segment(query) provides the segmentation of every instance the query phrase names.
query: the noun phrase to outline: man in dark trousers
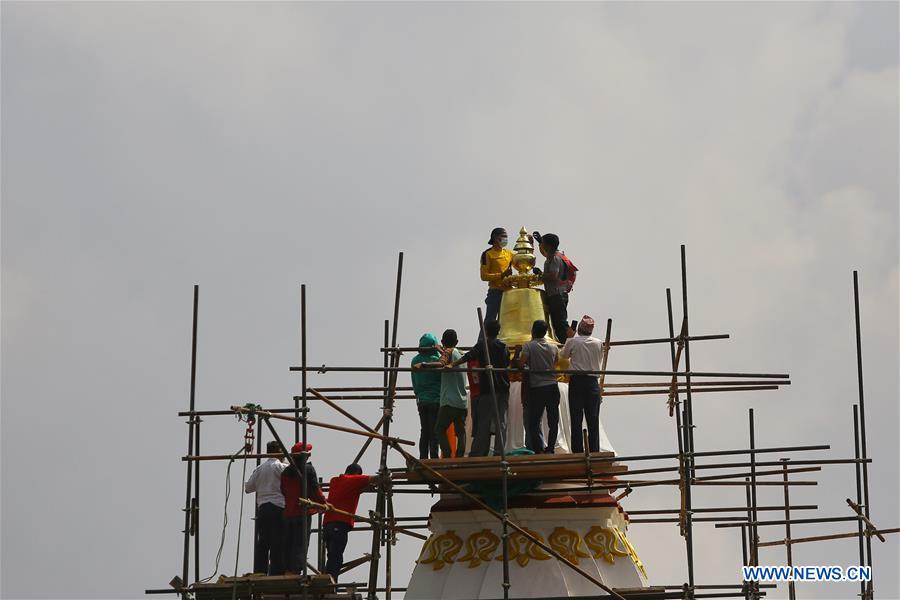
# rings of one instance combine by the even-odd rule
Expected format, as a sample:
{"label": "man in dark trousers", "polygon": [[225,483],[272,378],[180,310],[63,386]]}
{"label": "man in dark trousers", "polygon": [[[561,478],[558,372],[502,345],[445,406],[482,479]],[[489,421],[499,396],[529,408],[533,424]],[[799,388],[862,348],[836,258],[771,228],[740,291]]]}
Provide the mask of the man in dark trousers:
{"label": "man in dark trousers", "polygon": [[[599,415],[601,395],[597,374],[573,373],[569,385],[569,404],[571,431],[571,452],[580,454],[584,451],[582,435],[582,421],[585,420],[587,425],[590,452],[599,452]],[[589,371],[596,372],[600,370],[603,352],[603,341],[592,336],[594,328],[594,319],[585,314],[577,326],[577,334],[566,341],[559,355],[570,359],[570,369],[574,371]]]}
{"label": "man in dark trousers", "polygon": [[[367,490],[372,485],[376,478],[362,473],[362,469],[359,464],[354,463],[345,468],[345,473],[330,480],[328,494],[328,503],[337,509],[350,513],[356,513],[361,493]],[[324,539],[327,553],[326,572],[337,582],[343,563],[343,554],[347,544],[349,531],[354,527],[354,518],[346,515],[329,511],[323,519]]]}
{"label": "man in dark trousers", "polygon": [[291,457],[297,469],[292,466],[287,466],[282,473],[280,483],[285,503],[284,515],[285,559],[287,572],[300,575],[307,560],[313,513],[317,513],[318,509],[310,509],[300,503],[300,499],[303,498],[303,481],[300,475],[299,468],[305,469],[306,487],[306,499],[322,504],[326,504],[326,500],[319,486],[318,479],[314,466],[309,462],[309,455],[313,446],[308,443],[298,442],[291,448]]}
{"label": "man in dark trousers", "polygon": [[[416,399],[420,423],[419,459],[439,458],[439,449],[435,427],[440,406],[441,384],[441,373],[435,370],[427,370],[415,369],[411,374],[412,385]],[[437,339],[432,333],[424,333],[419,341],[419,352],[411,361],[411,366],[421,363],[438,362],[441,357]]]}
{"label": "man in dark trousers", "polygon": [[485,320],[494,320],[498,319],[503,290],[502,279],[506,276],[511,274],[511,264],[513,253],[507,248],[508,238],[506,230],[500,226],[492,230],[488,244],[490,247],[481,254],[480,261],[480,279],[488,283],[488,290],[485,302],[486,309]]}
{"label": "man in dark trousers", "polygon": [[[558,433],[560,396],[556,373],[528,373],[528,391],[525,418],[527,435],[526,440],[529,449],[537,454],[554,452]],[[548,326],[544,320],[535,320],[532,327],[532,339],[516,352],[516,356],[522,365],[536,371],[551,371],[555,369],[559,351],[556,345],[546,338]],[[545,409],[548,416],[548,439],[545,447],[541,428],[541,422]]]}
{"label": "man in dark trousers", "polygon": [[[491,366],[498,370],[493,373],[494,389],[497,399],[500,422],[495,425],[494,454],[499,455],[505,439],[507,423],[509,392],[509,384],[508,373],[504,370],[509,367],[509,354],[506,344],[497,338],[501,328],[500,322],[494,320],[484,322],[484,330],[487,336],[487,343]],[[480,395],[472,399],[473,411],[473,436],[470,456],[487,456],[490,447],[491,425],[495,422],[492,391],[489,380],[485,379],[480,385]],[[480,341],[470,350],[447,366],[454,367],[475,359],[484,367],[489,363],[484,354],[484,343]]]}
{"label": "man in dark trousers", "polygon": [[556,234],[548,233],[541,236],[538,232],[534,232],[535,239],[539,241],[539,248],[541,253],[545,258],[542,276],[552,328],[557,341],[561,344],[565,343],[568,329],[567,314],[567,309],[571,288],[566,279],[568,267],[559,250],[560,239]]}
{"label": "man in dark trousers", "polygon": [[[245,484],[245,493],[256,493],[256,535],[254,549],[254,573],[273,575],[281,575],[284,570],[283,515],[285,501],[281,489],[281,475],[286,465],[277,458],[271,458],[257,466]],[[265,450],[270,454],[281,452],[279,445],[276,441],[269,441]]]}

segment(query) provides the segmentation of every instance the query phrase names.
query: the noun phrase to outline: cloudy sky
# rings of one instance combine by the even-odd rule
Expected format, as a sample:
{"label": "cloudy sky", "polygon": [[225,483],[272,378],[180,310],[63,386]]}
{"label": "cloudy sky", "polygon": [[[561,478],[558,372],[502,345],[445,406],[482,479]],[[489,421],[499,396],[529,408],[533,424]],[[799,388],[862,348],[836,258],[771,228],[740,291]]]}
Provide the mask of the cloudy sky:
{"label": "cloudy sky", "polygon": [[[175,413],[188,407],[192,285],[200,284],[197,406],[209,410],[247,402],[286,407],[301,384],[287,368],[299,362],[299,285],[308,284],[310,363],[378,365],[383,320],[391,315],[397,253],[405,252],[400,340],[412,345],[422,332],[454,327],[471,335],[483,294],[476,261],[492,226],[559,232],[563,247],[581,269],[569,310],[613,319],[613,338],[657,337],[666,333],[665,288],[679,295],[679,244],[687,245],[692,333],[731,333],[731,339],[691,346],[694,369],[791,373],[793,385],[783,391],[701,396],[695,403],[698,450],[747,446],[747,408],[755,407],[759,446],[831,443],[830,458],[852,457],[852,406],[857,396],[852,311],[852,269],[860,273],[873,520],[883,527],[898,527],[898,84],[898,3],[794,3],[590,4],[2,3],[2,598],[139,598],[180,572],[186,426]],[[612,441],[623,455],[673,451],[675,435],[662,398],[653,396],[605,400],[602,419]],[[633,525],[629,534],[656,585],[678,584],[685,579],[683,544],[674,525]],[[699,527],[697,561],[704,583],[738,583],[739,533]],[[225,464],[203,465],[202,572],[210,575],[221,529]],[[856,494],[851,467],[826,467],[816,487],[796,488],[794,502],[817,505],[822,516],[848,516],[844,498]],[[357,440],[315,431],[314,461],[323,476],[340,471],[360,447]],[[898,536],[874,544],[878,597],[900,598]],[[796,564],[857,564],[855,540],[797,546]],[[230,453],[241,444],[242,425],[227,417],[204,421],[203,452]],[[616,349],[610,369],[666,369],[666,347]],[[677,507],[673,489],[632,493],[625,508]],[[396,549],[394,584],[404,585],[419,545],[405,541]],[[842,598],[857,592],[855,585],[799,586],[800,598]],[[408,400],[399,410],[393,429],[408,439],[417,436],[416,410]],[[740,489],[699,492],[695,505],[744,502]],[[223,564],[233,569],[238,502],[232,497]],[[380,377],[312,376],[312,385],[379,384]],[[398,512],[426,514],[430,498],[397,499]],[[250,570],[251,522],[244,512],[241,570]],[[841,523],[794,529],[805,535],[852,530]],[[783,564],[783,549],[765,549],[763,564]],[[761,490],[760,504],[779,504],[781,491]],[[377,406],[353,405],[360,416],[374,422]],[[368,544],[362,533],[347,552],[353,558]],[[315,416],[338,422],[339,416],[316,404]]]}

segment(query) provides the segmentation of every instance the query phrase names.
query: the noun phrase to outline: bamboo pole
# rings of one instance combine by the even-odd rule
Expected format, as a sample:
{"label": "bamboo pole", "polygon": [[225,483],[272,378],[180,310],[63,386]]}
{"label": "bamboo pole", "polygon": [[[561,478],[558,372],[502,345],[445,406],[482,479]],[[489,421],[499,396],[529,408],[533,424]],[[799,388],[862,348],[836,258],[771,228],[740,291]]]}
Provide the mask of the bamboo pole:
{"label": "bamboo pole", "polygon": [[[857,538],[868,537],[865,533],[861,534],[858,532],[847,533],[823,535],[789,539],[768,541],[759,543],[759,547],[765,547],[783,545],[791,545],[801,543],[805,543],[838,539]],[[878,529],[878,533],[885,535],[889,534],[900,533],[900,528]]]}

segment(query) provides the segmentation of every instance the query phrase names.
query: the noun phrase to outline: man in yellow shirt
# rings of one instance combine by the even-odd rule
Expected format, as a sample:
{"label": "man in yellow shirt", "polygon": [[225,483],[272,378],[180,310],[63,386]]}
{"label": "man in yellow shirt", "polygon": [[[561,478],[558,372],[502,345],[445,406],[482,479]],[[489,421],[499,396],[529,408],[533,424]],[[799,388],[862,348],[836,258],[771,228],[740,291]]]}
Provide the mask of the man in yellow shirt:
{"label": "man in yellow shirt", "polygon": [[481,254],[480,263],[480,274],[482,281],[488,282],[488,292],[485,300],[486,310],[483,321],[499,320],[499,312],[503,289],[502,284],[502,279],[511,274],[511,268],[512,252],[506,248],[508,241],[506,229],[498,227],[492,230],[489,242],[490,247]]}

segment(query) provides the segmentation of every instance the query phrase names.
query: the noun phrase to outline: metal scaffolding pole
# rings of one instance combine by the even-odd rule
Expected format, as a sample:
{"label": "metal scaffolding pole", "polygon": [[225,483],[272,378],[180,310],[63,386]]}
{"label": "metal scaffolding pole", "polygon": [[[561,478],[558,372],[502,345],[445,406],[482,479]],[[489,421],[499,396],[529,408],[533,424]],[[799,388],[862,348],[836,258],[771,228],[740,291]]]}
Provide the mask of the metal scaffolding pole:
{"label": "metal scaffolding pole", "polygon": [[[194,512],[192,508],[191,488],[192,480],[192,465],[190,461],[186,468],[187,474],[186,479],[185,500],[184,537],[182,579],[183,585],[187,586],[189,580],[190,542]],[[195,408],[197,336],[199,285],[194,285],[193,294],[193,308],[192,331],[190,391],[189,406],[192,414]],[[199,417],[195,415],[188,418],[188,453],[194,452],[194,434],[195,422]],[[183,592],[183,597],[187,600],[187,592]]]}
{"label": "metal scaffolding pole", "polygon": [[[503,576],[502,587],[504,600],[508,600],[510,587],[508,544],[508,528],[509,524],[508,503],[508,481],[509,467],[506,457],[505,447],[506,439],[505,431],[501,428],[501,421],[495,383],[492,371],[492,362],[481,308],[477,307],[477,314],[481,336],[484,359],[488,368],[488,381],[492,399],[494,423],[499,444],[501,461],[500,466],[501,483],[502,515],[501,521],[502,527],[501,541],[503,565]],[[465,454],[465,447],[456,452]]]}
{"label": "metal scaffolding pole", "polygon": [[[294,428],[295,442],[302,442],[305,449],[307,442],[307,419],[308,415],[306,369],[303,370],[301,382],[301,404],[300,411],[303,417],[302,424],[295,421]],[[306,285],[301,283],[301,363],[305,368],[306,362],[307,339],[306,332]],[[301,482],[301,492],[303,498],[308,498],[308,484],[306,474],[307,451],[301,452],[301,464],[298,472]],[[308,524],[305,514],[301,521],[301,540],[309,540]],[[306,576],[308,571],[308,564],[305,556],[301,568],[301,575]],[[308,543],[304,546],[308,552]],[[297,401],[295,397],[295,409],[297,406]]]}
{"label": "metal scaffolding pole", "polygon": [[[392,493],[389,471],[387,466],[388,442],[393,409],[393,398],[395,391],[400,353],[396,352],[391,357],[391,369],[388,375],[388,383],[383,403],[382,440],[379,465],[380,481],[375,513],[376,520],[384,519],[388,500],[387,496]],[[373,536],[368,588],[368,600],[376,600],[375,591],[377,585],[380,550],[383,539],[381,529],[376,525],[373,529]],[[398,261],[391,338],[391,346],[397,346],[399,312],[404,255],[401,251],[398,256]],[[390,549],[387,553],[386,568],[390,569]],[[389,600],[391,592],[388,585],[385,593]]]}
{"label": "metal scaffolding pole", "polygon": [[[786,539],[791,539],[791,528],[790,503],[788,479],[788,466],[789,458],[782,458],[783,463],[784,499],[785,529]],[[788,581],[789,600],[796,600],[796,591],[794,581]],[[792,552],[792,548],[790,544],[786,544],[786,560],[789,567],[793,567]],[[761,507],[756,507],[757,514]],[[757,540],[757,549],[760,543]]]}
{"label": "metal scaffolding pole", "polygon": [[[852,408],[853,412],[854,446],[855,457],[860,459],[860,443],[858,405],[854,404]],[[858,522],[858,535],[859,565],[866,565],[867,556],[866,552],[864,534],[864,525],[861,519]],[[855,468],[856,501],[858,505],[863,505],[862,486],[862,468],[860,463],[856,463]],[[860,598],[866,600],[866,583],[861,581],[860,584]],[[789,548],[792,544],[786,544]]]}
{"label": "metal scaffolding pole", "polygon": [[[864,391],[863,364],[861,342],[861,333],[859,299],[858,272],[853,270],[853,286],[857,366],[859,409],[859,423],[861,458],[866,459],[868,455],[867,450],[866,425]],[[862,491],[863,509],[866,519],[870,519],[870,504],[868,474],[868,464],[864,462],[862,466]],[[872,567],[872,547],[871,536],[866,536],[865,544],[866,548],[866,565]],[[874,569],[872,577],[866,586],[865,599],[869,600],[874,597]]]}
{"label": "metal scaffolding pole", "polygon": [[693,464],[694,441],[692,404],[691,371],[689,336],[689,323],[686,258],[685,246],[681,244],[681,272],[683,321],[681,333],[684,345],[685,365],[685,391],[684,416],[683,423],[685,440],[684,447],[690,454],[687,459],[685,466],[686,474],[684,479],[685,515],[686,542],[689,596],[693,596],[694,576],[693,538],[692,524],[693,518],[691,510],[692,502],[691,486],[695,475]]}

